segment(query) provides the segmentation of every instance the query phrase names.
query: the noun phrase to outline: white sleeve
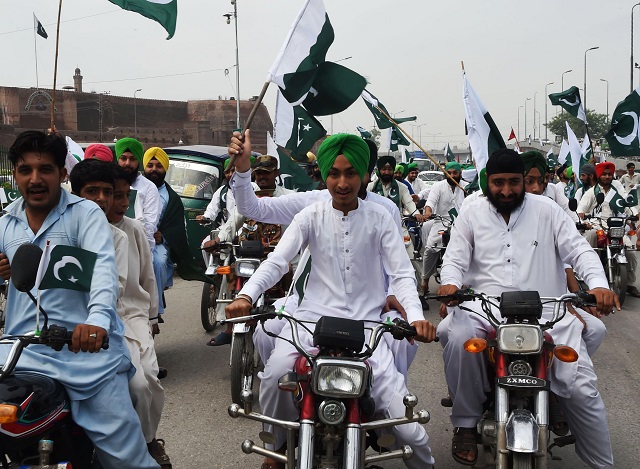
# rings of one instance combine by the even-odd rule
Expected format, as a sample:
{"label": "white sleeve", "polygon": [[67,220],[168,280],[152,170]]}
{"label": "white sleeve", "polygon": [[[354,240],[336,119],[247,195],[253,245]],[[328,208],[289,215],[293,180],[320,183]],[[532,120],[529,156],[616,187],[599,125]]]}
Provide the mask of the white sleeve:
{"label": "white sleeve", "polygon": [[451,237],[446,249],[441,271],[441,285],[454,285],[461,289],[463,283],[464,274],[468,271],[474,250],[473,246],[474,240],[473,231],[469,213],[473,212],[473,209],[469,210],[464,209],[460,214],[455,223],[451,229]]}
{"label": "white sleeve", "polygon": [[235,172],[230,182],[230,186],[234,196],[237,211],[246,217],[257,221],[278,224],[290,224],[296,214],[303,210],[307,206],[324,199],[323,191],[296,192],[276,197],[266,197],[258,198],[255,194],[251,185],[250,178],[250,171],[242,173]]}
{"label": "white sleeve", "polygon": [[436,183],[436,185],[432,186],[431,190],[430,190],[426,204],[426,206],[429,206],[434,214],[436,213],[436,209],[439,201],[440,193],[439,187]]}
{"label": "white sleeve", "polygon": [[578,223],[580,221],[577,213],[570,210],[568,205],[569,199],[565,196],[563,191],[559,191],[555,190],[555,201],[565,212],[571,218],[574,223]]}
{"label": "white sleeve", "polygon": [[581,198],[577,208],[576,212],[580,214],[589,214],[595,208],[596,202],[593,189],[589,189],[588,191],[584,192]]}
{"label": "white sleeve", "polygon": [[[143,220],[146,234],[151,246],[155,246],[154,234],[157,230],[157,227],[161,210],[161,202],[158,190],[154,185],[148,185],[145,189],[144,194],[140,194],[143,198],[142,202]],[[145,177],[141,175],[137,177]]]}
{"label": "white sleeve", "polygon": [[213,195],[211,200],[207,206],[203,215],[206,218],[213,220],[216,218],[220,209],[220,202],[221,192],[224,186],[220,186]]}
{"label": "white sleeve", "polygon": [[402,183],[398,183],[398,186],[402,202],[404,208],[408,211],[410,215],[415,215],[417,211],[416,206],[407,187]]}

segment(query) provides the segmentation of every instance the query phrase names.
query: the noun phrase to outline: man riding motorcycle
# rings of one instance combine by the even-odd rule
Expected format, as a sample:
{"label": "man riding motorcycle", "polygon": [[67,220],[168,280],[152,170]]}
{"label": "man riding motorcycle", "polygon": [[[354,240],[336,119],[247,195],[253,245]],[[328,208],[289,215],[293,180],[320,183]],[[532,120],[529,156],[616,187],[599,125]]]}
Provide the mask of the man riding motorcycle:
{"label": "man riding motorcycle", "polygon": [[[464,285],[490,295],[499,295],[505,291],[535,290],[545,297],[558,297],[567,291],[564,264],[573,265],[591,288],[589,292],[596,296],[599,313],[610,314],[615,305],[619,310],[618,298],[609,289],[599,258],[575,229],[571,220],[555,203],[544,197],[526,194],[524,188],[524,165],[514,150],[500,149],[492,154],[487,163],[485,181],[481,181],[486,197],[476,197],[456,220],[441,272],[442,284],[437,295],[451,295]],[[596,377],[582,338],[582,322],[569,314],[549,332],[556,342],[572,346],[579,354],[578,361],[571,364],[555,362],[550,371],[552,391],[558,396],[569,426],[576,439],[576,453],[591,467],[614,467],[604,405],[596,386]],[[445,376],[453,403],[451,420],[456,429],[452,444],[452,457],[461,464],[472,465],[477,460],[476,426],[481,416],[489,385],[483,355],[467,354],[462,345],[471,337],[485,337],[492,327],[482,315],[476,304],[468,304],[478,315],[454,307],[447,332],[447,342],[444,347]]]}

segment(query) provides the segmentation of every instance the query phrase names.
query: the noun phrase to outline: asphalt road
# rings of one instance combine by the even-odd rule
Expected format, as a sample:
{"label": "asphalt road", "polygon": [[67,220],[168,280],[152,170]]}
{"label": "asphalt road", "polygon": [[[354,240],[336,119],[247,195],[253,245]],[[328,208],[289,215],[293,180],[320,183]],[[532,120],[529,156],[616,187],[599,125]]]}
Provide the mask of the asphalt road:
{"label": "asphalt road", "polygon": [[[166,449],[176,469],[207,468],[260,467],[261,459],[258,455],[245,455],[239,447],[246,437],[258,442],[259,424],[246,420],[230,418],[226,411],[230,403],[229,360],[229,347],[206,347],[205,342],[220,330],[207,334],[200,325],[199,309],[202,284],[198,282],[187,282],[176,279],[175,286],[166,292],[167,310],[160,334],[156,339],[160,365],[169,369],[169,376],[163,380],[167,398],[158,437],[166,439]],[[613,448],[617,467],[626,468],[638,467],[637,456],[640,445],[640,400],[637,383],[640,376],[640,300],[629,297],[623,311],[605,319],[609,334],[593,359],[599,378],[599,387],[607,408]],[[431,412],[431,421],[425,426],[430,438],[438,469],[459,468],[450,456],[451,432],[448,410],[440,406],[440,400],[446,393],[440,344],[422,344],[410,371],[409,387],[420,399],[418,407]],[[549,467],[553,469],[587,468],[575,454],[571,446],[557,450],[554,454],[561,457],[562,461],[551,461]],[[431,311],[425,313],[426,319],[439,323],[435,303],[431,303]],[[405,467],[401,462],[387,462],[385,468]]]}

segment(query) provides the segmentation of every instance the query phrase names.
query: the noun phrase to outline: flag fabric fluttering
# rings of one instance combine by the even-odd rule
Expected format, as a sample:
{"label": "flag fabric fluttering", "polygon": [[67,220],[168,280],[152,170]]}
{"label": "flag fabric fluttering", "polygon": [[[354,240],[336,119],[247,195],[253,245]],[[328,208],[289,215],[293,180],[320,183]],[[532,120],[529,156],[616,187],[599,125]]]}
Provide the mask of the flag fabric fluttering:
{"label": "flag fabric fluttering", "polygon": [[612,211],[617,214],[624,214],[625,208],[630,207],[635,207],[638,203],[637,189],[635,188],[631,190],[628,194],[626,199],[621,196],[613,187],[611,191],[610,189],[605,197],[604,202],[608,203]]}
{"label": "flag fabric fluttering", "polygon": [[485,168],[488,158],[496,149],[507,147],[493,119],[469,82],[463,71],[463,101],[465,112],[465,120],[469,143],[476,168],[478,172]]}
{"label": "flag fabric fluttering", "polygon": [[389,151],[398,151],[399,146],[409,146],[410,142],[406,138],[402,131],[396,126],[393,126],[389,132]]}
{"label": "flag fabric fluttering", "polygon": [[517,141],[517,137],[516,136],[513,128],[511,128],[511,132],[509,136],[508,141],[515,140]]}
{"label": "flag fabric fluttering", "polygon": [[549,98],[553,106],[554,105],[558,105],[574,116],[586,123],[587,123],[586,115],[581,100],[579,90],[576,86],[574,86],[565,91],[558,93],[549,94]]}
{"label": "flag fabric fluttering", "polygon": [[585,161],[589,162],[592,159],[593,155],[592,147],[588,132],[586,133],[581,147],[582,157]]}
{"label": "flag fabric fluttering", "polygon": [[[365,89],[361,95],[368,108],[372,113],[379,129],[391,128],[393,124],[389,119],[390,114],[386,108],[375,96]],[[405,122],[414,121],[418,118],[415,116],[408,117],[393,117],[394,122],[398,124]]]}
{"label": "flag fabric fluttering", "polygon": [[372,138],[372,134],[361,126],[357,126],[356,128],[360,134],[363,139],[370,139]]}
{"label": "flag fabric fluttering", "polygon": [[319,65],[325,62],[327,52],[334,39],[334,31],[328,17],[322,0],[307,0],[289,31],[286,39],[275,60],[267,76],[267,81],[275,83],[280,87],[285,98],[294,105],[301,103],[310,91],[317,74]]}
{"label": "flag fabric fluttering", "polygon": [[455,156],[451,148],[449,143],[447,143],[444,150],[444,155],[445,157],[447,162],[451,162],[455,160]]}
{"label": "flag fabric fluttering", "polygon": [[567,161],[570,152],[568,143],[564,138],[563,140],[560,149],[558,157],[558,162],[562,165],[564,165]]}
{"label": "flag fabric fluttering", "polygon": [[580,187],[582,185],[579,179],[580,169],[584,163],[584,160],[582,154],[582,148],[575,134],[567,122],[565,122],[567,131],[569,152],[571,160],[571,164],[573,172],[576,176],[576,187]]}
{"label": "flag fabric fluttering", "polygon": [[276,157],[279,161],[279,172],[285,188],[301,191],[307,191],[314,190],[318,184],[312,180],[302,168],[276,144],[269,132],[267,132],[267,154]]}
{"label": "flag fabric fluttering", "polygon": [[37,284],[39,290],[53,289],[55,288],[82,291],[90,291],[93,272],[97,257],[96,253],[72,246],[62,245],[56,245],[50,250],[50,254],[47,256],[43,253],[36,280],[41,279]]}
{"label": "flag fabric fluttering", "polygon": [[312,85],[302,103],[307,111],[313,115],[318,116],[336,114],[345,110],[356,101],[363,91],[367,83],[365,78],[357,73],[339,64],[328,62],[324,62],[319,65]]}
{"label": "flag fabric fluttering", "polygon": [[613,156],[636,156],[640,154],[640,128],[639,124],[640,108],[640,88],[638,88],[617,105],[611,118],[611,126],[609,131],[604,135],[609,145]]}
{"label": "flag fabric fluttering", "polygon": [[318,120],[309,114],[301,105],[292,106],[284,97],[279,90],[276,99],[276,107],[274,127],[274,139],[276,144],[291,151],[293,158],[303,162],[307,161],[307,152],[313,147],[315,143],[326,135],[326,131]]}
{"label": "flag fabric fluttering", "polygon": [[108,0],[112,3],[126,10],[132,11],[140,14],[159,23],[165,29],[169,35],[166,39],[171,39],[175,32],[177,17],[177,0]]}
{"label": "flag fabric fluttering", "polygon": [[37,34],[47,40],[48,36],[48,35],[46,31],[43,26],[34,13],[33,15],[34,21],[34,28]]}
{"label": "flag fabric fluttering", "polygon": [[558,164],[558,159],[556,155],[554,154],[552,149],[550,148],[546,155],[547,163],[548,168],[555,168]]}

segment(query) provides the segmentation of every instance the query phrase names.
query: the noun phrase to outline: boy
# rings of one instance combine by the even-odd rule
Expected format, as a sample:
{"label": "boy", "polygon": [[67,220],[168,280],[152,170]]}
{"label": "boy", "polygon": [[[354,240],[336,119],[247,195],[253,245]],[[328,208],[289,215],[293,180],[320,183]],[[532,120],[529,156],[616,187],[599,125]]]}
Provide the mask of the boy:
{"label": "boy", "polygon": [[164,391],[158,379],[158,365],[150,325],[157,324],[158,299],[150,249],[142,224],[132,219],[123,219],[129,204],[130,176],[120,167],[94,159],[79,162],[71,172],[70,179],[73,193],[96,203],[105,212],[113,232],[120,283],[117,311],[125,326],[125,340],[136,372],[129,382],[129,389],[134,407],[139,417],[149,452],[163,469],[171,469],[170,460],[164,450],[164,442],[155,438],[164,403]]}
{"label": "boy", "polygon": [[[305,295],[296,312],[300,320],[319,320],[318,310],[330,316],[347,316],[352,319],[378,321],[386,301],[384,272],[388,272],[393,291],[405,309],[409,320],[417,329],[416,339],[429,342],[435,338],[435,327],[423,318],[422,308],[417,293],[413,268],[392,218],[386,210],[375,203],[359,200],[358,193],[369,162],[369,148],[361,138],[347,134],[337,134],[325,140],[318,151],[318,164],[332,199],[308,207],[296,216],[271,256],[263,263],[226,310],[228,318],[248,315],[254,300],[288,271],[290,260],[307,244],[314,261]],[[279,341],[265,366],[260,388],[261,404],[264,414],[282,419],[293,419],[298,415],[289,395],[278,391],[277,379],[291,369],[298,353],[288,342]],[[402,398],[407,392],[404,379],[393,365],[393,357],[385,342],[381,342],[371,360],[375,381],[372,393],[377,410],[390,417],[400,417],[404,412]],[[418,423],[396,427],[393,431],[400,444],[410,444],[416,453],[406,464],[411,468],[430,468],[434,463],[425,430]],[[285,435],[275,428],[276,448],[281,448]],[[303,332],[300,339],[310,348],[311,336]],[[274,468],[282,467],[268,458],[264,463]],[[289,326],[285,326],[281,335],[290,336]]]}

